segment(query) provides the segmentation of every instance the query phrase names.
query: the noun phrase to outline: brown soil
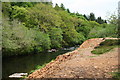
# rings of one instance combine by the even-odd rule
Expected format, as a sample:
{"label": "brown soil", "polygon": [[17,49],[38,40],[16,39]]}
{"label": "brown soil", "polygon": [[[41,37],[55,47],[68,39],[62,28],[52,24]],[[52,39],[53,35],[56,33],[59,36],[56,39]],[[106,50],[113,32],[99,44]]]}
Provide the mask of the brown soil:
{"label": "brown soil", "polygon": [[110,78],[113,76],[109,73],[112,72],[113,72],[117,70],[118,62],[118,48],[114,48],[114,49],[106,53],[99,56],[92,54],[91,52],[96,46],[100,46],[98,45],[106,39],[100,38],[96,38],[94,39],[90,39],[85,41],[78,49],[68,53],[58,56],[55,60],[56,61],[51,62],[48,64],[43,68],[34,72],[27,77],[30,78]]}

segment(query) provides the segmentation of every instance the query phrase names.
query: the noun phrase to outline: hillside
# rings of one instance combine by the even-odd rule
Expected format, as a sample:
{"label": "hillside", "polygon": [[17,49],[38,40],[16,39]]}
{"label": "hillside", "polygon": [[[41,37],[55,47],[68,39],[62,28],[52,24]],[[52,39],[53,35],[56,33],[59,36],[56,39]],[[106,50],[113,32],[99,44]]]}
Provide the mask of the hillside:
{"label": "hillside", "polygon": [[[3,31],[2,52],[2,56],[7,57],[7,56],[11,56],[28,55],[36,53],[40,54],[42,52],[52,49],[58,49],[72,46],[79,45],[83,42],[88,39],[95,38],[114,37],[118,37],[118,28],[117,24],[113,24],[117,22],[117,19],[109,19],[112,21],[108,23],[100,17],[96,18],[94,13],[90,13],[89,15],[85,15],[78,13],[71,13],[68,8],[67,10],[62,3],[60,7],[56,4],[54,8],[50,2],[50,4],[46,3],[18,2],[12,2],[8,3],[4,2],[3,4],[2,2],[2,18],[3,26],[2,33]],[[108,17],[112,17],[112,14],[111,16]]]}
{"label": "hillside", "polygon": [[[110,38],[102,39],[104,38],[94,38],[96,39],[91,39],[87,40],[76,50],[59,56],[54,60],[56,61],[51,62],[48,64],[43,68],[34,72],[27,77],[30,78],[112,78],[111,72],[113,72],[117,71],[118,65],[118,48],[114,48],[108,52],[104,53],[106,54],[96,55],[91,53],[92,49],[93,51],[95,47],[99,46],[100,43]],[[117,38],[113,38],[111,39],[115,39]]]}

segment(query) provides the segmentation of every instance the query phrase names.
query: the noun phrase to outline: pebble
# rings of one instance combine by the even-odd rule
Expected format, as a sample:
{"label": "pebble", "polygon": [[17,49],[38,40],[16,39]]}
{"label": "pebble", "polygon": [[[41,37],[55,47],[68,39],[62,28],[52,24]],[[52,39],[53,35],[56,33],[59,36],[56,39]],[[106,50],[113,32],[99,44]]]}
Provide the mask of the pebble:
{"label": "pebble", "polygon": [[78,77],[81,78],[85,78],[83,77]]}
{"label": "pebble", "polygon": [[98,68],[98,66],[94,66],[94,68]]}
{"label": "pebble", "polygon": [[112,72],[114,72],[113,70]]}

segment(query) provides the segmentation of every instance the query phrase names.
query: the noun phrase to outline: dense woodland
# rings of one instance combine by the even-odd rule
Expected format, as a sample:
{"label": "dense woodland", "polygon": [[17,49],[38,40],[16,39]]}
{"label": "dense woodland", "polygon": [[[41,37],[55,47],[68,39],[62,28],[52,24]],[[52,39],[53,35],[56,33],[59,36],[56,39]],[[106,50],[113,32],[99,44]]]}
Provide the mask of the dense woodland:
{"label": "dense woodland", "polygon": [[110,20],[105,20],[100,17],[96,18],[94,13],[90,13],[90,15],[81,14],[77,12],[75,13],[70,12],[70,10],[65,8],[63,4],[60,5],[60,7],[57,3],[54,8],[52,3],[45,3],[25,2],[4,2],[6,3],[2,3],[2,7],[3,33],[2,32],[3,38],[3,43],[2,48],[3,52],[3,56],[7,56],[18,55],[26,54],[39,53],[53,48],[58,49],[63,47],[67,47],[72,46],[79,45],[84,41],[91,38],[111,37],[117,37],[117,19],[116,15],[111,15],[109,19]]}

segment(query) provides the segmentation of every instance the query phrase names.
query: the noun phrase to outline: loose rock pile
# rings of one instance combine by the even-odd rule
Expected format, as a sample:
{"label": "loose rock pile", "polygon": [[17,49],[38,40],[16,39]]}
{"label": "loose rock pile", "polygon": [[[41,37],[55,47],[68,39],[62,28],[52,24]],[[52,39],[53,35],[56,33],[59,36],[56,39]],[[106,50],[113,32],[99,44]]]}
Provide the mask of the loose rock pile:
{"label": "loose rock pile", "polygon": [[116,71],[118,69],[116,69],[118,65],[118,48],[116,48],[112,50],[111,51],[106,53],[99,56],[97,56],[91,53],[91,52],[97,45],[98,47],[100,43],[104,41],[104,39],[102,38],[97,38],[93,39],[90,39],[86,41],[76,50],[59,56],[54,60],[56,61],[51,62],[48,64],[43,68],[34,72],[27,77],[30,78],[61,78],[110,78],[113,76],[109,73]]}

